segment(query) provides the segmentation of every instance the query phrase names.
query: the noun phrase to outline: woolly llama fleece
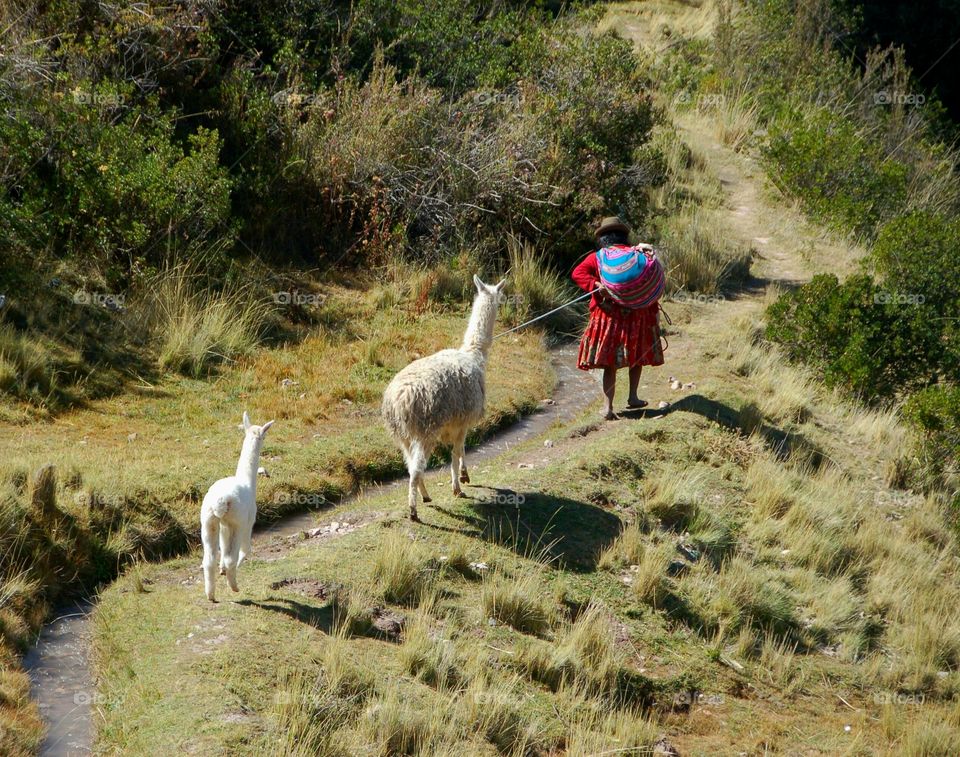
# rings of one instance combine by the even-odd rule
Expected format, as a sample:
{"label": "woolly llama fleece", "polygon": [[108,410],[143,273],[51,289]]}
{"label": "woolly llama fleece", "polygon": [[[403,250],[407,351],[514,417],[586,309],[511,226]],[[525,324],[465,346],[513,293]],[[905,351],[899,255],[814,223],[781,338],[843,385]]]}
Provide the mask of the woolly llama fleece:
{"label": "woolly llama fleece", "polygon": [[493,331],[498,307],[506,279],[493,286],[484,283],[474,275],[477,292],[462,345],[459,349],[446,349],[413,362],[395,376],[384,392],[382,411],[386,426],[402,450],[410,476],[409,495],[410,518],[417,522],[417,493],[421,493],[424,503],[431,501],[424,483],[424,471],[437,442],[451,445],[451,477],[454,496],[462,496],[461,483],[470,483],[464,459],[464,442],[469,428],[479,422],[484,415],[486,359],[493,340]]}

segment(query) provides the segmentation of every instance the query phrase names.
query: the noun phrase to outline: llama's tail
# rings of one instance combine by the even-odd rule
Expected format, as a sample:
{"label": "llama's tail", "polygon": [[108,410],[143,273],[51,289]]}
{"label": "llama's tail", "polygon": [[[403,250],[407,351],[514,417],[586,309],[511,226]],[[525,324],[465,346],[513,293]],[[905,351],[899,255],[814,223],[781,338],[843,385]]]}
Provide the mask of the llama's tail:
{"label": "llama's tail", "polygon": [[227,496],[220,496],[212,506],[211,510],[216,517],[222,518],[227,514],[234,503],[234,498]]}

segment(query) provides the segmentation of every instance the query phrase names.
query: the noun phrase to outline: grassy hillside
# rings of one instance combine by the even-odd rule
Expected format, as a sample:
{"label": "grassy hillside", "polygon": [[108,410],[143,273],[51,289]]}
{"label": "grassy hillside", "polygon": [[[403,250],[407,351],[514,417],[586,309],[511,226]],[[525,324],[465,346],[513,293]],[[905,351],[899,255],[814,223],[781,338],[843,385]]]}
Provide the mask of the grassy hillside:
{"label": "grassy hillside", "polygon": [[[602,425],[593,421],[593,408],[478,471],[465,501],[439,495],[419,526],[406,522],[399,493],[359,500],[325,517],[320,537],[301,543],[275,543],[249,565],[238,601],[211,606],[201,596],[197,558],[144,568],[119,580],[105,593],[97,615],[97,657],[106,703],[98,742],[105,751],[144,751],[151,744],[255,754],[549,754],[672,753],[705,755],[787,753],[952,755],[960,748],[958,605],[957,540],[944,491],[908,489],[910,436],[893,410],[858,407],[814,372],[788,365],[781,350],[763,340],[764,310],[781,290],[826,267],[843,273],[855,269],[863,248],[814,223],[770,186],[755,160],[726,144],[724,124],[680,102],[662,136],[666,157],[680,169],[654,196],[661,239],[682,239],[679,250],[724,249],[721,267],[694,269],[708,281],[736,267],[737,251],[751,250],[756,276],[745,288],[703,287],[699,295],[678,284],[664,306],[673,318],[666,368],[647,372],[642,391],[658,409]],[[606,22],[641,41],[710,29],[711,16],[678,4],[617,3]],[[139,631],[119,621],[149,606],[157,611]],[[682,391],[669,389],[668,373],[688,384]]]}
{"label": "grassy hillside", "polygon": [[[955,451],[956,408],[940,393],[906,413],[937,431],[919,444],[890,394],[861,405],[846,379],[893,375],[886,351],[903,344],[880,330],[832,363],[812,340],[778,338],[777,323],[818,335],[817,306],[892,273],[905,196],[923,213],[953,213],[952,151],[928,173],[924,162],[942,148],[932,121],[895,122],[881,109],[831,113],[838,123],[818,123],[808,96],[820,70],[836,77],[833,105],[859,84],[907,75],[902,67],[853,79],[827,47],[804,48],[836,20],[777,1],[740,6],[655,0],[560,13],[550,4],[434,2],[340,4],[317,0],[278,15],[271,4],[195,18],[196,37],[164,38],[156,51],[173,57],[170,83],[117,69],[140,21],[102,7],[51,60],[69,86],[87,86],[81,62],[96,63],[101,97],[117,82],[157,84],[127,112],[105,107],[79,136],[119,146],[76,185],[94,194],[50,197],[43,179],[0,202],[0,221],[22,219],[31,199],[67,214],[82,197],[111,221],[108,241],[44,226],[49,251],[91,251],[89,258],[52,252],[30,268],[21,243],[16,274],[40,306],[13,296],[0,314],[0,515],[0,618],[5,666],[0,686],[1,750],[30,754],[42,730],[15,658],[62,587],[103,585],[94,620],[96,750],[109,755],[201,750],[221,754],[827,754],[956,755],[960,750],[960,578],[951,463],[936,467],[937,450]],[[589,248],[590,221],[617,211],[660,248],[669,270],[667,366],[645,370],[641,390],[651,409],[599,424],[593,397],[583,397],[583,414],[475,468],[464,500],[449,496],[446,471],[429,474],[434,501],[412,525],[399,489],[337,505],[340,495],[403,472],[378,420],[379,395],[392,374],[415,357],[458,342],[473,271],[509,272],[514,286],[502,323],[517,323],[568,298],[567,268]],[[205,485],[234,466],[241,410],[279,421],[265,448],[258,507],[265,521],[306,505],[323,505],[314,536],[260,541],[240,572],[241,592],[212,605],[202,597],[195,518]],[[541,332],[523,332],[495,343],[483,435],[533,409],[553,385]],[[168,166],[140,167],[158,202],[127,217],[102,204],[135,136],[163,146]],[[159,220],[169,190],[161,176],[211,201],[164,230]],[[939,266],[954,227],[912,216]],[[195,227],[224,212],[218,248],[191,248]],[[899,168],[880,151],[897,134],[910,140]],[[46,147],[67,167],[72,135],[66,128]],[[813,193],[807,179],[823,167],[832,170],[829,197]],[[552,334],[578,332],[582,310],[550,322]],[[867,321],[896,312],[845,297]],[[80,293],[125,292],[124,301],[77,302]],[[823,156],[819,127],[847,151]],[[37,111],[45,123],[72,123],[65,113]],[[833,326],[854,322],[844,309],[829,307]],[[25,16],[55,29],[60,17]],[[176,255],[155,256],[157,238]]]}
{"label": "grassy hillside", "polygon": [[[199,542],[199,503],[209,483],[233,471],[242,438],[236,427],[245,408],[257,420],[277,419],[277,427],[260,461],[270,474],[258,487],[258,519],[262,524],[289,512],[326,507],[365,484],[400,474],[403,462],[380,424],[379,406],[382,390],[393,373],[416,356],[459,343],[466,318],[462,306],[416,306],[416,299],[391,286],[356,289],[326,286],[322,311],[326,324],[292,346],[260,350],[218,374],[214,380],[172,376],[58,416],[52,421],[12,427],[3,435],[0,543],[3,547],[0,616],[5,669],[2,684],[5,751],[27,753],[43,731],[27,695],[27,679],[17,670],[16,655],[27,645],[52,605],[72,592],[91,589],[112,577],[126,564],[185,552]],[[500,340],[490,362],[499,372],[488,381],[489,414],[473,436],[478,439],[536,408],[550,392],[554,380],[542,334],[527,331]]]}
{"label": "grassy hillside", "polygon": [[[936,501],[883,483],[905,434],[892,417],[846,406],[807,375],[784,367],[780,357],[739,337],[755,326],[741,321],[728,343],[716,342],[722,312],[698,313],[669,369],[698,386],[680,399],[659,376],[646,396],[673,401],[668,409],[602,426],[585,419],[554,429],[477,472],[464,502],[441,493],[416,527],[405,521],[402,492],[355,502],[322,518],[338,525],[317,538],[262,548],[242,577],[240,598],[211,606],[202,596],[197,556],[132,572],[106,590],[97,613],[96,651],[105,703],[98,742],[106,752],[143,753],[156,747],[250,754],[506,754],[644,752],[664,737],[683,754],[777,753],[802,747],[824,754],[949,754],[957,749],[957,600],[956,541]],[[133,626],[122,619],[147,614],[150,620]]]}

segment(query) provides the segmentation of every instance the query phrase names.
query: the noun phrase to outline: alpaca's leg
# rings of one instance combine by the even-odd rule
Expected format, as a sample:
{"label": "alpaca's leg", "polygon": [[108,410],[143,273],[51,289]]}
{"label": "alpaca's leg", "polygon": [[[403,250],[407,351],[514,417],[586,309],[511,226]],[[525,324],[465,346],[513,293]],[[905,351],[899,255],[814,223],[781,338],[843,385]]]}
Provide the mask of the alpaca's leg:
{"label": "alpaca's leg", "polygon": [[221,539],[221,548],[222,552],[221,557],[228,584],[233,591],[238,591],[236,576],[237,574],[238,556],[240,536],[236,527],[232,527],[224,523],[221,523],[220,535]]}
{"label": "alpaca's leg", "polygon": [[219,535],[219,543],[220,547],[219,552],[219,573],[221,576],[226,575],[226,557],[228,553],[229,546],[230,530],[226,524],[221,523]]}
{"label": "alpaca's leg", "polygon": [[425,472],[428,461],[433,449],[433,444],[418,442],[414,442],[411,446],[411,452],[417,472],[417,485],[424,503],[428,503],[433,500],[428,493],[425,484]]}
{"label": "alpaca's leg", "polygon": [[432,501],[425,487],[424,472],[429,454],[425,449],[425,445],[417,440],[410,444],[407,459],[408,470],[410,477],[408,500],[411,519],[415,521],[419,520],[417,512],[417,491],[421,494],[424,503]]}
{"label": "alpaca's leg", "polygon": [[[466,472],[464,460],[465,429],[457,434],[453,442],[451,449],[451,474],[453,491],[453,495],[457,497],[464,496],[459,482],[464,481],[464,477]],[[465,482],[470,481],[467,476]]]}
{"label": "alpaca's leg", "polygon": [[459,457],[460,461],[459,468],[459,479],[461,483],[470,483],[470,480],[465,462],[465,439],[466,431],[464,431],[459,440]]}
{"label": "alpaca's leg", "polygon": [[254,522],[252,518],[249,523],[242,528],[242,536],[239,541],[239,549],[237,565],[240,565],[252,551],[252,533]]}
{"label": "alpaca's leg", "polygon": [[203,560],[204,586],[206,597],[211,601],[215,601],[215,586],[218,555],[218,521],[214,516],[202,521],[201,535],[203,546]]}
{"label": "alpaca's leg", "polygon": [[411,474],[410,476],[408,496],[408,503],[411,521],[419,521],[417,510],[417,479],[415,474]]}

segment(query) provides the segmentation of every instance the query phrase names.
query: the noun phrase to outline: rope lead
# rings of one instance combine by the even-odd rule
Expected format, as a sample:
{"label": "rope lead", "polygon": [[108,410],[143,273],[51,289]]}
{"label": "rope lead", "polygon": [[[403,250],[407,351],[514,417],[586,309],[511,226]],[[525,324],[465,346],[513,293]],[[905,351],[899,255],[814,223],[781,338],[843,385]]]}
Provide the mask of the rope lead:
{"label": "rope lead", "polygon": [[592,295],[595,291],[589,291],[582,295],[545,313],[515,327],[496,335],[492,338],[496,339],[516,331],[529,325],[545,318]]}

